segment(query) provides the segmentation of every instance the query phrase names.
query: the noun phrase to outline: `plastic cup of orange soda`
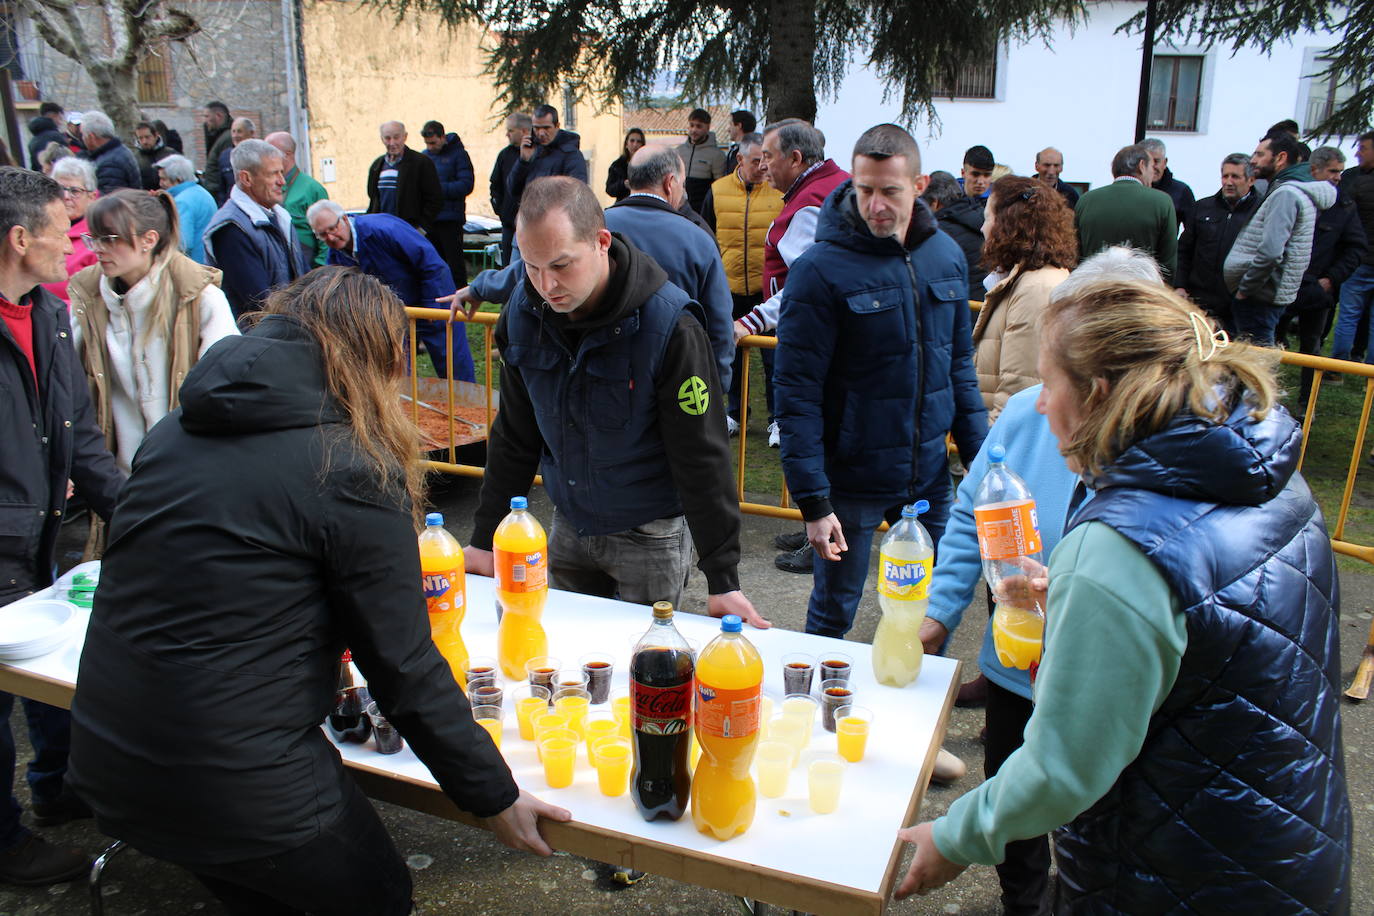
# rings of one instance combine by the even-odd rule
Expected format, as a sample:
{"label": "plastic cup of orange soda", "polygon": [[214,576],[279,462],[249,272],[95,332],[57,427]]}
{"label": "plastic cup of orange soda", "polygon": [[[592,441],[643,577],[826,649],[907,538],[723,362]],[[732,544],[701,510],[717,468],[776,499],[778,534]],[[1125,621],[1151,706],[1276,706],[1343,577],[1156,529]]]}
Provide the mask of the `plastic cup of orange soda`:
{"label": "plastic cup of orange soda", "polygon": [[545,688],[533,685],[522,685],[511,690],[511,695],[516,714],[520,737],[527,741],[535,740],[533,721],[534,715],[547,712],[549,708],[550,694]]}
{"label": "plastic cup of orange soda", "polygon": [[550,788],[564,788],[572,784],[579,742],[577,734],[568,729],[554,729],[544,733],[538,744],[546,782]]}
{"label": "plastic cup of orange soda", "polygon": [[871,710],[860,706],[849,705],[839,708],[835,715],[838,754],[850,763],[860,762],[864,757],[868,738],[872,728],[873,714]]}
{"label": "plastic cup of orange soda", "polygon": [[617,797],[627,792],[632,759],[631,743],[626,739],[616,736],[607,736],[597,739],[592,750],[592,761],[597,771],[599,788],[604,796]]}
{"label": "plastic cup of orange soda", "polygon": [[481,705],[472,707],[472,714],[477,723],[485,729],[499,750],[504,722],[502,707],[493,705]]}
{"label": "plastic cup of orange soda", "polygon": [[599,739],[609,737],[620,737],[619,732],[620,726],[616,719],[608,712],[599,711],[591,714],[584,720],[584,734],[589,753],[589,760],[591,750]]}
{"label": "plastic cup of orange soda", "polygon": [[585,721],[590,708],[590,693],[583,687],[565,687],[555,690],[553,697],[553,707],[556,712],[562,713],[568,717],[568,727],[577,732],[580,738],[585,735]]}
{"label": "plastic cup of orange soda", "polygon": [[568,717],[562,713],[549,711],[544,713],[533,713],[532,718],[532,725],[537,752],[542,756],[542,751],[539,750],[539,743],[547,732],[560,729],[566,729],[568,725]]}

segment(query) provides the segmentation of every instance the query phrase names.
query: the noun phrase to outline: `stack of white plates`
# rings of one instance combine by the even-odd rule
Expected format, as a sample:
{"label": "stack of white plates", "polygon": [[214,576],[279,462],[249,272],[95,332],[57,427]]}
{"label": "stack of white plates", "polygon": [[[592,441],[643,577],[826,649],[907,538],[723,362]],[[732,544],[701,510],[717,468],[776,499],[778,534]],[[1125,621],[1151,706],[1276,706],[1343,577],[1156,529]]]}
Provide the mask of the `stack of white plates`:
{"label": "stack of white plates", "polygon": [[74,632],[73,622],[77,608],[67,601],[55,599],[30,599],[13,603],[0,609],[0,660],[15,660],[31,658],[47,654],[69,639]]}

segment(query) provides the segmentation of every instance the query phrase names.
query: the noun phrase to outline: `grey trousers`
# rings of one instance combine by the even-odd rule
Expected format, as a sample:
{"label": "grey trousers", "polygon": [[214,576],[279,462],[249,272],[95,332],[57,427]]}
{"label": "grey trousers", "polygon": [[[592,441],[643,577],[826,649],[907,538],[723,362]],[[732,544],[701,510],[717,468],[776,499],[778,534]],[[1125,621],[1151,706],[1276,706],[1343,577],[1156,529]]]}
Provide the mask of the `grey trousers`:
{"label": "grey trousers", "polygon": [[693,546],[684,516],[658,519],[628,530],[607,535],[581,537],[563,515],[555,512],[549,542],[550,585],[556,588],[639,604],[668,601],[678,608],[692,560]]}

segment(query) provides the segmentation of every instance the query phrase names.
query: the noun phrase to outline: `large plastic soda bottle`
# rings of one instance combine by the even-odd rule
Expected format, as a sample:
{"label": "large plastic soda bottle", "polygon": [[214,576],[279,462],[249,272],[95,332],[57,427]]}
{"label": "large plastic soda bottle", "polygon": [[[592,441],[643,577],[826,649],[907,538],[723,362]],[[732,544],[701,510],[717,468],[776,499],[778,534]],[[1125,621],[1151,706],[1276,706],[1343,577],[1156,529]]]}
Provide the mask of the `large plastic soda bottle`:
{"label": "large plastic soda bottle", "polygon": [[419,546],[423,589],[428,609],[432,639],[448,663],[456,681],[463,690],[467,689],[465,672],[469,656],[460,631],[466,608],[465,569],[463,551],[458,541],[444,527],[443,514],[430,512],[425,519],[426,527],[419,537]]}
{"label": "large plastic soda bottle", "polygon": [[924,652],[919,632],[927,611],[927,598],[934,556],[933,541],[916,516],[929,510],[929,503],[923,500],[903,507],[901,520],[889,530],[881,543],[878,591],[882,615],[874,638],[872,659],[875,676],[881,684],[903,688],[920,674]]}
{"label": "large plastic soda bottle", "polygon": [[691,790],[689,755],[695,665],[691,648],[672,623],[673,607],[668,601],[653,604],[653,623],[634,648],[630,671],[631,721],[633,738],[634,760],[630,791],[638,812],[648,821],[663,818],[677,821],[686,810]]}
{"label": "large plastic soda bottle", "polygon": [[[988,469],[975,495],[974,517],[985,578],[994,595],[1004,595],[1003,582],[1009,578],[1026,576],[1028,570],[1041,568],[1042,547],[1035,501],[1025,481],[1004,465],[1005,449],[1001,444],[990,447]],[[1006,598],[998,601],[992,620],[994,647],[1000,662],[1007,667],[1029,669],[1040,661],[1045,620],[1044,609],[1028,601],[1024,607]]]}
{"label": "large plastic soda bottle", "polygon": [[760,654],[742,633],[741,619],[734,614],[722,617],[720,635],[710,642],[697,659],[694,728],[702,752],[693,775],[691,793],[692,818],[698,831],[723,841],[743,833],[751,826],[755,811],[755,785],[750,770],[759,735],[760,699],[764,668]]}
{"label": "large plastic soda bottle", "polygon": [[541,524],[529,511],[526,497],[512,497],[510,504],[511,510],[494,532],[493,545],[497,598],[503,610],[498,632],[498,657],[503,673],[512,681],[526,678],[525,664],[532,658],[547,655],[547,637],[542,625],[542,613],[547,597],[547,539]]}

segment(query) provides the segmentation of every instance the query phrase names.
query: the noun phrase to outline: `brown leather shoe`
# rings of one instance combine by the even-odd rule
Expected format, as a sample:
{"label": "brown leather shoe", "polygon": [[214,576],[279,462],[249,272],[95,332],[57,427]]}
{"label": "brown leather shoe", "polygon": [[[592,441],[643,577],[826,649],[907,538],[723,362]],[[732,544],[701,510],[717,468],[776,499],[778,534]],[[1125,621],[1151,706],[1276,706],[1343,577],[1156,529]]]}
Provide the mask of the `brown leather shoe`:
{"label": "brown leather shoe", "polygon": [[30,834],[17,844],[0,852],[0,882],[22,886],[41,886],[75,880],[88,874],[91,866],[91,858],[78,850],[58,847],[48,843],[36,835]]}
{"label": "brown leather shoe", "polygon": [[984,706],[987,700],[988,688],[988,680],[982,673],[977,678],[961,685],[956,695],[955,706],[963,708],[975,708]]}

